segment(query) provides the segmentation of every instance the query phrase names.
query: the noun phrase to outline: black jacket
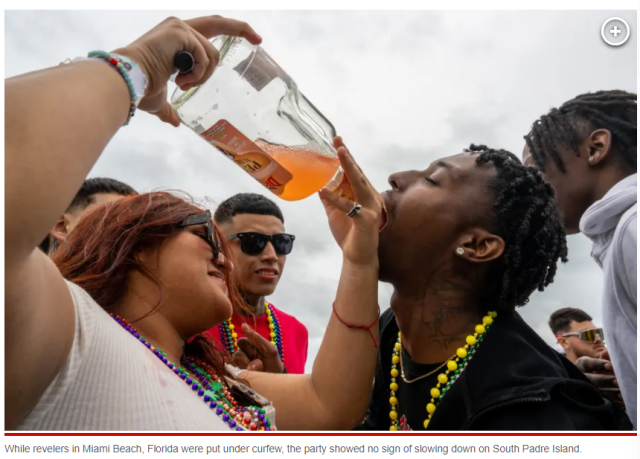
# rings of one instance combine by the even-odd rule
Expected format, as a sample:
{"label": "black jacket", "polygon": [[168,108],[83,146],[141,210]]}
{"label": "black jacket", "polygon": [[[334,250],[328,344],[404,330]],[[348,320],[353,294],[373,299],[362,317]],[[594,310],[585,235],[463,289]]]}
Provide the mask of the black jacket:
{"label": "black jacket", "polygon": [[[429,430],[520,430],[524,431],[539,430],[632,430],[632,425],[624,412],[602,396],[596,387],[570,362],[551,348],[515,313],[501,313],[489,331],[467,367],[442,399],[429,424]],[[397,338],[398,328],[393,312],[389,310],[382,315],[380,322],[380,343],[373,395],[365,423],[358,429],[371,430],[389,430],[389,390],[392,350]]]}

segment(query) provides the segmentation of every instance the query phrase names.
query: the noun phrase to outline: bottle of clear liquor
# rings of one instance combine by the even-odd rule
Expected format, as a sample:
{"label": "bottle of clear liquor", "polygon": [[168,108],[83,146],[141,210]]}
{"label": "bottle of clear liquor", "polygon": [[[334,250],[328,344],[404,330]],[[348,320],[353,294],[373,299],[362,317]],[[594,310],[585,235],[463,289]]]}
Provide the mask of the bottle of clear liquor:
{"label": "bottle of clear liquor", "polygon": [[327,186],[343,195],[351,195],[349,186],[341,185],[344,179],[333,142],[336,132],[333,126],[300,91],[289,75],[259,46],[253,45],[241,38],[222,36],[212,42],[220,52],[220,59],[212,77],[202,85],[184,92],[177,88],[172,97],[172,103],[182,122],[210,144],[236,163],[273,193],[283,199],[292,201],[303,199]]}

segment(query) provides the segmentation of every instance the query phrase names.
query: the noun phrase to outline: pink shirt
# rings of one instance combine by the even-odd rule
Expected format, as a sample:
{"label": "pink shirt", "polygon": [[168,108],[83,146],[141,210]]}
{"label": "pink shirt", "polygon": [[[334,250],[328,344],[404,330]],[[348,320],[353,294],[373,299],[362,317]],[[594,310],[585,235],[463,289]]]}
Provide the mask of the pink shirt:
{"label": "pink shirt", "polygon": [[[295,374],[304,374],[307,357],[308,347],[308,331],[306,327],[294,317],[276,308],[270,303],[271,309],[276,319],[279,323],[282,337],[282,349],[284,357],[284,365],[288,373]],[[245,336],[241,327],[243,323],[247,323],[262,336],[270,341],[270,331],[267,313],[255,318],[234,314],[232,318],[232,322],[234,326],[234,330],[240,338]],[[221,340],[220,329],[222,325],[218,325],[204,334],[213,339],[219,349],[226,350]]]}

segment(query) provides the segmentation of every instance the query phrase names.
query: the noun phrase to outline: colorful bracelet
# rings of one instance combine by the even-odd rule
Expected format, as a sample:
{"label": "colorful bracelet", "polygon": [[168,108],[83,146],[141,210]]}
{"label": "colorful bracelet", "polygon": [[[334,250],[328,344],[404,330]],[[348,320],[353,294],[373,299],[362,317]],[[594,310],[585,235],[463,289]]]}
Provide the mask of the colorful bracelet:
{"label": "colorful bracelet", "polygon": [[77,62],[89,60],[108,63],[117,70],[123,77],[128,87],[131,98],[131,106],[127,120],[124,125],[128,125],[135,112],[140,101],[146,91],[148,81],[141,69],[135,62],[123,56],[101,52],[102,51],[94,51],[87,57],[78,57],[72,60],[68,59],[59,63],[62,65]]}
{"label": "colorful bracelet", "polygon": [[335,301],[333,304],[333,312],[340,322],[348,328],[355,329],[361,329],[367,331],[371,337],[375,348],[377,348],[378,344],[372,332],[371,333],[371,328],[379,321],[380,313],[380,308],[378,305],[378,313],[377,317],[371,324],[367,326],[363,325],[356,325],[350,324],[341,319],[337,312],[335,308]]}
{"label": "colorful bracelet", "polygon": [[[127,120],[124,125],[128,125],[131,119],[134,115],[140,100],[143,97],[147,82],[145,77],[140,70],[138,65],[131,60],[123,56],[103,51],[93,51],[87,54],[89,58],[97,58],[102,59],[116,68],[124,79],[128,86],[131,98],[131,104]],[[136,88],[136,86],[132,80],[130,73],[134,71],[136,68],[143,77],[142,88]]]}

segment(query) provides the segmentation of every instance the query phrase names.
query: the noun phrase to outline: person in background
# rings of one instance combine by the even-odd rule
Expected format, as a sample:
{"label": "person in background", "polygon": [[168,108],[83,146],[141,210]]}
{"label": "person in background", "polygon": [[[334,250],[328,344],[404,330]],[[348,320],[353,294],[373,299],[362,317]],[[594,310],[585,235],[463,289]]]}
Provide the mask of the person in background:
{"label": "person in background", "polygon": [[76,194],[73,200],[66,210],[61,216],[49,235],[43,240],[39,247],[45,253],[52,254],[74,229],[80,219],[85,213],[102,204],[115,201],[125,196],[137,195],[136,190],[124,183],[114,179],[108,178],[97,177],[86,179],[83,183],[80,189]]}
{"label": "person in background", "polygon": [[591,255],[604,272],[604,282],[602,303],[604,328],[610,331],[607,344],[626,408],[635,428],[637,428],[637,94],[620,90],[608,90],[580,95],[551,110],[533,123],[531,130],[525,137],[526,145],[523,151],[523,159],[526,164],[535,165],[555,190],[568,235],[581,232],[593,242]]}
{"label": "person in background", "polygon": [[262,195],[250,193],[240,193],[221,203],[214,215],[214,219],[230,242],[231,248],[234,255],[234,282],[238,286],[240,295],[249,311],[243,311],[242,307],[235,307],[233,316],[207,333],[226,352],[235,357],[233,361],[240,367],[254,369],[246,354],[239,349],[237,340],[243,338],[242,324],[247,323],[259,334],[274,344],[287,372],[297,374],[304,374],[308,347],[308,330],[299,320],[279,309],[264,298],[274,293],[283,273],[287,257],[292,252],[295,236],[285,233],[283,214],[277,204]]}
{"label": "person in background", "polygon": [[564,349],[566,358],[575,364],[580,357],[585,356],[595,358],[599,358],[605,350],[604,338],[604,334],[602,329],[595,326],[591,317],[585,312],[579,309],[573,308],[564,308],[554,312],[550,317],[549,322],[549,326],[557,340],[558,344]]}
{"label": "person in background", "polygon": [[574,308],[564,308],[554,312],[550,317],[549,326],[565,356],[578,367],[600,388],[601,392],[611,400],[624,408],[624,404],[613,368],[611,364],[609,354],[605,347],[603,330],[595,326],[590,315],[581,310]]}

